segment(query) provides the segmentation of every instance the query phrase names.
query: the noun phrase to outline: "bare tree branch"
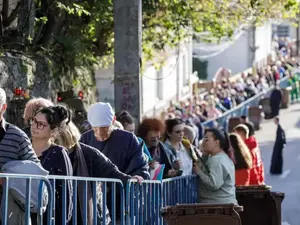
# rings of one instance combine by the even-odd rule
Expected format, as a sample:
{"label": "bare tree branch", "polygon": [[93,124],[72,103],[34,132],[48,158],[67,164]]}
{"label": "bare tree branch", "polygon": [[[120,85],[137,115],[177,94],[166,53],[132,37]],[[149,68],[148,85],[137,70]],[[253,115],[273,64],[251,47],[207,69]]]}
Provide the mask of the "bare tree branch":
{"label": "bare tree branch", "polygon": [[15,8],[8,17],[3,20],[3,26],[6,27],[7,27],[17,18],[19,11],[21,7],[21,2],[19,1],[16,6]]}
{"label": "bare tree branch", "polygon": [[8,16],[9,14],[9,0],[3,0],[2,11],[2,17],[4,21]]}

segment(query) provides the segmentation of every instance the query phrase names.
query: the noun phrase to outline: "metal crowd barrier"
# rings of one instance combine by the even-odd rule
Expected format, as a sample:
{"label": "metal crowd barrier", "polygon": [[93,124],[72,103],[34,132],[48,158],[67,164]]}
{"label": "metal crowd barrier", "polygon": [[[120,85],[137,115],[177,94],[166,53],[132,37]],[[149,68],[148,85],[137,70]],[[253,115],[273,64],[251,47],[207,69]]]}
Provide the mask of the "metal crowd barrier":
{"label": "metal crowd barrier", "polygon": [[[71,224],[76,225],[80,223],[77,220],[77,214],[80,214],[82,209],[83,213],[81,224],[85,225],[89,224],[88,222],[89,214],[94,215],[98,215],[100,209],[102,213],[100,220],[96,216],[92,216],[93,220],[91,221],[92,225],[125,225],[125,196],[123,183],[119,179],[97,178],[85,177],[53,176],[48,176],[51,186],[56,194],[58,189],[62,188],[62,200],[57,205],[54,200],[53,206],[59,206],[61,203],[62,213],[62,224],[66,224],[68,209],[68,196],[70,199],[70,192],[72,196],[72,204],[71,208],[72,215]],[[119,207],[120,213],[120,218],[116,218],[117,211],[117,207]],[[89,203],[92,203],[92,212],[89,212]],[[83,205],[80,205],[80,198],[83,198]],[[118,199],[120,201],[118,206],[116,203]],[[90,194],[91,199],[88,199],[89,195]]]}
{"label": "metal crowd barrier", "polygon": [[[25,217],[24,225],[30,225],[32,213],[31,210],[31,181],[36,179],[40,180],[40,192],[44,184],[47,189],[49,198],[46,213],[40,211],[37,216],[41,219],[39,224],[52,225],[60,222],[55,219],[61,219],[61,224],[80,224],[77,220],[77,214],[81,213],[80,209],[84,210],[81,223],[84,225],[88,224],[88,217],[89,213],[88,206],[88,202],[92,201],[93,205],[92,210],[92,215],[96,215],[101,207],[102,213],[102,219],[98,220],[96,216],[93,216],[92,225],[149,225],[160,225],[164,224],[160,211],[163,206],[172,205],[179,203],[197,203],[197,180],[196,176],[179,177],[158,181],[147,180],[140,184],[133,180],[128,181],[125,188],[120,180],[113,179],[78,177],[56,176],[50,176],[44,177],[40,176],[28,175],[8,174],[2,173],[0,176],[4,181],[3,185],[2,210],[1,216],[3,225],[9,224],[9,216],[8,207],[10,191],[9,181],[13,179],[21,179],[27,184],[26,193]],[[111,199],[112,205],[108,214],[106,210],[109,198]],[[116,218],[116,207],[120,207],[120,218]],[[42,194],[39,193],[39,207],[42,208]],[[89,184],[91,188],[91,199],[88,198],[88,188]],[[43,216],[47,215],[47,220],[43,224]],[[120,204],[116,206],[117,198],[120,198]],[[72,216],[71,221],[67,219],[70,212]],[[80,197],[84,199],[83,204],[80,204]],[[72,207],[69,208],[70,203],[68,199],[71,199]],[[61,218],[56,218],[59,212]],[[117,197],[117,189],[120,193]],[[100,199],[99,194],[103,196]],[[107,195],[110,190],[111,194]],[[81,189],[77,188],[81,185]]]}
{"label": "metal crowd barrier", "polygon": [[[32,195],[32,181],[39,181],[38,202],[38,207],[40,210],[36,212],[37,216],[36,219],[39,219],[40,223],[39,224],[43,225],[43,214],[42,210],[44,202],[43,201],[43,191],[46,186],[46,190],[48,198],[47,208],[53,208],[53,201],[54,197],[53,192],[51,185],[49,181],[46,177],[33,175],[15,174],[10,174],[0,173],[0,177],[2,185],[1,212],[1,225],[7,225],[12,220],[11,216],[18,216],[18,219],[21,219],[19,213],[23,214],[24,221],[17,224],[31,225],[31,221]],[[13,181],[14,182],[18,181],[19,179],[22,183],[26,183],[25,194],[25,202],[23,202],[15,200],[13,196],[16,196],[16,192],[13,192],[11,185]],[[50,209],[47,213],[46,224],[52,224],[52,212]],[[16,204],[20,207],[20,211],[16,211]],[[21,204],[25,203],[25,205]]]}
{"label": "metal crowd barrier", "polygon": [[144,224],[153,225],[161,225],[163,221],[161,216],[160,211],[162,207],[162,183],[159,181],[145,180],[142,184],[138,184],[135,180],[131,180],[127,183],[126,192],[126,225],[146,225]]}
{"label": "metal crowd barrier", "polygon": [[164,179],[162,182],[162,188],[163,194],[162,192],[163,200],[163,206],[167,206],[179,204],[189,204],[196,203],[198,198],[197,191],[197,178],[196,174],[191,176],[179,177]]}

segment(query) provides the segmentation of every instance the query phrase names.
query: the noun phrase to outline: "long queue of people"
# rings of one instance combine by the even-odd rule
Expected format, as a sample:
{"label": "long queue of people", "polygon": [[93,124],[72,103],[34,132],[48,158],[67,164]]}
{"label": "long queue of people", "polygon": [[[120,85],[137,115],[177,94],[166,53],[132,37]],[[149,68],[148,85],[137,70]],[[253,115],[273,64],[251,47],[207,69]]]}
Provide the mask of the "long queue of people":
{"label": "long queue of people", "polygon": [[[258,69],[256,75],[249,73],[242,73],[239,79],[232,81],[228,79],[223,79],[220,83],[215,83],[213,88],[207,94],[196,94],[192,97],[178,103],[171,102],[170,106],[167,110],[162,112],[160,120],[164,121],[171,118],[180,118],[188,125],[192,126],[196,133],[196,140],[193,144],[197,146],[199,141],[203,138],[204,129],[202,125],[203,122],[215,119],[219,117],[223,114],[256,95],[257,94],[269,90],[272,86],[276,86],[281,78],[288,77],[288,82],[291,89],[291,98],[292,102],[299,100],[299,81],[297,74],[293,73],[293,69],[299,68],[299,62],[288,54],[283,56],[279,56],[278,60],[271,63],[267,66]],[[277,95],[272,101],[271,107],[273,111],[273,102],[277,107],[278,97]]]}
{"label": "long queue of people", "polygon": [[[156,118],[147,118],[143,120],[137,129],[136,136],[133,118],[126,111],[116,115],[111,106],[107,103],[98,102],[88,107],[88,120],[92,129],[82,134],[78,130],[72,121],[71,111],[62,105],[56,105],[47,99],[39,98],[31,99],[26,105],[24,113],[24,119],[27,126],[23,131],[17,127],[5,121],[3,116],[7,106],[5,90],[0,89],[1,121],[0,162],[2,169],[10,165],[10,173],[20,173],[20,163],[23,171],[33,171],[32,167],[38,166],[49,175],[106,178],[116,178],[126,184],[129,179],[136,179],[140,184],[145,179],[160,179],[196,174],[199,179],[198,193],[200,203],[237,203],[235,196],[235,185],[263,184],[263,168],[257,143],[249,128],[243,125],[236,127],[235,132],[229,135],[225,132],[215,128],[205,130],[202,142],[198,147],[192,144],[196,136],[194,130],[187,126],[181,118],[167,119],[164,123]],[[72,213],[74,204],[72,196],[74,191],[72,181],[64,184],[63,180],[56,180],[55,185],[55,224],[71,224],[76,214],[77,224],[82,224],[85,215],[89,215],[88,221],[92,221],[97,216],[97,224],[102,224],[104,218],[109,225],[113,205],[121,205],[117,190],[116,204],[113,203],[111,198],[107,198],[107,208],[103,209],[102,192],[97,192],[96,200],[97,210],[96,214],[84,212],[84,201],[88,201],[87,212],[93,211],[93,192],[95,187],[91,185],[87,186],[86,195],[78,194],[77,208],[77,214]],[[12,201],[1,203],[8,204],[9,224],[23,224],[18,222],[25,218],[24,212],[15,200],[16,196],[12,196]],[[39,224],[37,215],[31,213],[31,224]],[[121,213],[117,206],[115,213],[116,220],[120,219]],[[77,193],[83,193],[84,186],[79,183]],[[44,217],[44,225],[46,223],[47,216]],[[62,200],[67,194],[67,201]],[[67,192],[62,191],[66,185]],[[46,209],[45,215],[51,210]],[[69,205],[64,207],[63,202]],[[101,190],[101,186],[97,190]]]}
{"label": "long queue of people", "polygon": [[[229,140],[229,144],[228,154],[235,164],[236,168],[235,185],[258,185],[264,183],[264,171],[259,148],[258,143],[254,135],[255,131],[253,124],[247,120],[247,117],[241,117],[242,124],[234,128],[234,132],[229,135],[225,132],[217,129],[206,129],[204,137],[200,142],[199,147],[193,145],[196,135],[193,127],[186,125],[182,119],[177,118],[165,120],[165,124],[156,118],[145,118],[138,127],[136,133],[140,140],[144,142],[144,151],[149,157],[150,170],[161,170],[160,165],[164,165],[164,170],[162,178],[167,178],[188,175],[193,175],[193,165],[197,164],[203,157],[205,147],[209,130],[220,133],[216,135]],[[134,133],[135,127],[133,119],[128,112],[123,112],[117,116],[117,120],[121,122],[121,128]],[[252,174],[250,180],[250,173]],[[152,174],[158,174],[157,172]]]}

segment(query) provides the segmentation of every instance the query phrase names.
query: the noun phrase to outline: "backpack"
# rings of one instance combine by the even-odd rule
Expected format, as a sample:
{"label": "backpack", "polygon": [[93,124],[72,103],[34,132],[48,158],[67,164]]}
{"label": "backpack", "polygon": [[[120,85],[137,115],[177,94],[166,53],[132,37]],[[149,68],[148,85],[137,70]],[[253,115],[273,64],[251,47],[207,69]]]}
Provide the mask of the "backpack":
{"label": "backpack", "polygon": [[[3,165],[2,169],[2,173],[18,174],[35,175],[42,178],[31,179],[31,185],[30,208],[30,212],[33,213],[40,213],[40,212],[44,213],[46,210],[48,202],[48,192],[47,188],[44,183],[46,177],[49,173],[38,163],[28,160],[13,160]],[[15,201],[20,207],[24,212],[26,209],[26,187],[27,185],[26,178],[11,178],[7,181],[9,181],[8,188],[9,188],[8,193],[11,194]],[[39,201],[39,195],[42,199],[42,205],[40,209],[38,202]]]}

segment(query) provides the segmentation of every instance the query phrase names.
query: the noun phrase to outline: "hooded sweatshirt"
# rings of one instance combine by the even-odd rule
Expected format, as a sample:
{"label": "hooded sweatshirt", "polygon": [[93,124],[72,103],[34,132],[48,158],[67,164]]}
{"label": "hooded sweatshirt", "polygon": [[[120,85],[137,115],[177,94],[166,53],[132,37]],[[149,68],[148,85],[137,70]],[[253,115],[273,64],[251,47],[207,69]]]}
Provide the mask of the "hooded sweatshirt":
{"label": "hooded sweatshirt", "polygon": [[258,146],[258,143],[255,137],[254,136],[250,136],[249,138],[245,140],[245,144],[246,144],[250,151],[252,156],[253,166],[250,171],[250,185],[260,185],[264,184],[264,168],[263,163],[261,157],[261,153]]}

